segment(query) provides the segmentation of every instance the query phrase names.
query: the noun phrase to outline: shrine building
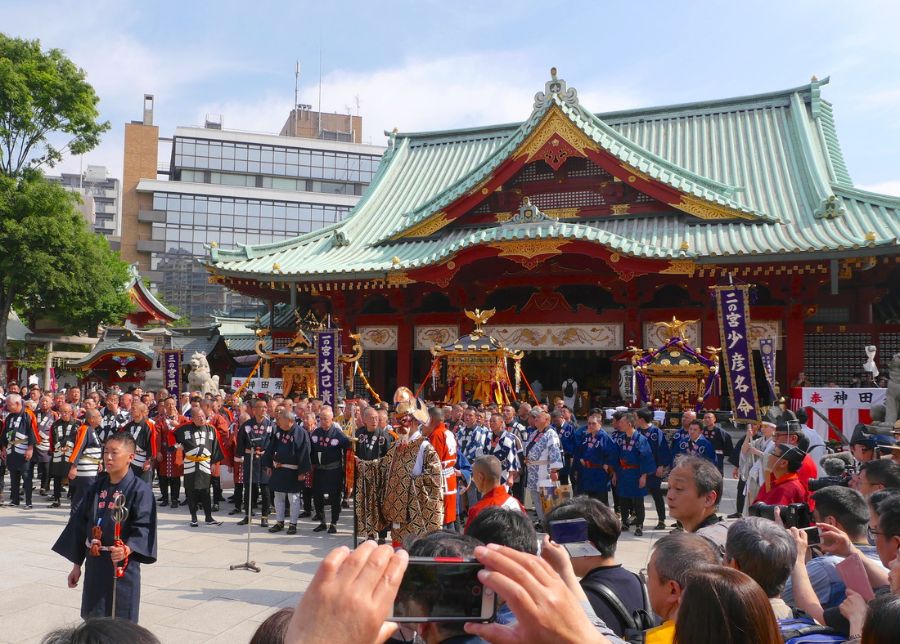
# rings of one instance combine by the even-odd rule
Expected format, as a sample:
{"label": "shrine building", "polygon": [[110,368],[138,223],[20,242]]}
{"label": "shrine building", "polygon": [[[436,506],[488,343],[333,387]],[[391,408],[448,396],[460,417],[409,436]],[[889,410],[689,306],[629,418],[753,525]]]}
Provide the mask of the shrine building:
{"label": "shrine building", "polygon": [[[855,189],[840,151],[831,104],[820,96],[827,79],[790,89],[752,96],[595,114],[554,70],[524,123],[418,133],[391,132],[387,152],[361,201],[342,222],[280,242],[227,249],[212,246],[208,266],[211,281],[270,303],[269,319],[297,320],[309,311],[334,316],[346,334],[359,332],[365,352],[363,365],[375,390],[389,394],[397,385],[418,386],[430,371],[430,347],[449,342],[472,329],[464,310],[497,309],[484,329],[508,348],[524,351],[522,371],[550,394],[571,377],[599,403],[616,399],[622,355],[628,346],[658,347],[673,316],[688,322],[687,339],[697,348],[721,346],[710,286],[732,282],[753,285],[751,315],[754,348],[762,336],[776,339],[778,380],[783,393],[801,370],[814,382],[846,382],[862,368],[865,344],[877,344],[881,364],[900,348],[900,198]],[[275,347],[288,343],[295,329],[270,328]]]}

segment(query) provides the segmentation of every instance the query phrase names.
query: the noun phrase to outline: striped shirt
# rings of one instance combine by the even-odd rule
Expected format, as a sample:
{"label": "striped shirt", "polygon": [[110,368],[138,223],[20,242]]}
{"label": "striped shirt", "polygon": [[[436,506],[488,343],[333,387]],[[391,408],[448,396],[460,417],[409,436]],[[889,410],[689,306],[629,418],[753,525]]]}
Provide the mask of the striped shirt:
{"label": "striped shirt", "polygon": [[28,448],[37,443],[37,430],[33,415],[24,411],[22,412],[8,414],[4,422],[4,434],[2,438],[2,446],[11,452],[23,457],[23,460]]}
{"label": "striped shirt", "polygon": [[51,429],[51,437],[52,449],[51,460],[54,464],[68,461],[68,453],[67,449],[74,443],[75,435],[80,425],[77,421],[73,420],[67,422],[59,418],[53,425]]}
{"label": "striped shirt", "polygon": [[131,421],[124,427],[123,431],[128,433],[135,439],[135,456],[131,466],[142,469],[147,460],[148,456],[155,457],[157,452],[157,442],[155,439],[155,426],[151,420],[145,418],[143,421]]}
{"label": "striped shirt", "polygon": [[208,425],[198,426],[192,423],[179,427],[176,431],[176,438],[184,451],[184,475],[189,476],[197,473],[211,477],[211,469],[213,453],[217,439],[215,429]]}
{"label": "striped shirt", "polygon": [[51,412],[39,412],[36,413],[38,430],[40,437],[40,441],[36,444],[35,449],[45,457],[49,453],[50,445],[50,436],[51,428],[56,419],[55,415]]}
{"label": "striped shirt", "polygon": [[76,464],[77,477],[96,477],[99,471],[102,460],[103,447],[97,434],[96,430],[87,425],[82,425],[78,430],[67,446],[70,454],[68,462]]}

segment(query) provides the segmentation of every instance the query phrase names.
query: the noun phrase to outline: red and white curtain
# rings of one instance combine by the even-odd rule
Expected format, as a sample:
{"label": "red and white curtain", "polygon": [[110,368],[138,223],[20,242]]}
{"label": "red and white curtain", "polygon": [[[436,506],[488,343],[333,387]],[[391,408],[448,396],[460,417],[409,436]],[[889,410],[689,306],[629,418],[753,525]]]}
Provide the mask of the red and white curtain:
{"label": "red and white curtain", "polygon": [[812,410],[817,410],[839,428],[847,439],[851,438],[853,430],[858,423],[871,423],[870,409],[874,405],[885,405],[886,389],[880,388],[856,388],[796,387],[791,389],[791,409],[795,411],[806,407],[808,417],[807,424],[827,440],[839,440],[825,420]]}

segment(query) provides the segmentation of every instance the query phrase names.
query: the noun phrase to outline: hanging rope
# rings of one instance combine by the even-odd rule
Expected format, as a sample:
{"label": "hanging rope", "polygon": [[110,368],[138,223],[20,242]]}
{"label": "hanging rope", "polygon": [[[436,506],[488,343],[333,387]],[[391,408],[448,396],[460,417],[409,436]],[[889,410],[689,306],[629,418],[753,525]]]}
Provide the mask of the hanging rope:
{"label": "hanging rope", "polygon": [[426,383],[431,376],[432,372],[437,366],[440,360],[439,356],[433,362],[429,370],[421,384],[419,386],[415,394],[415,397],[418,398],[423,390]]}
{"label": "hanging rope", "polygon": [[243,393],[258,370],[263,360],[264,359],[260,358],[242,385],[235,391],[235,395],[240,397]]}
{"label": "hanging rope", "polygon": [[520,367],[521,374],[527,388],[536,404],[539,405],[541,404],[531,387],[529,380],[526,375],[523,369]]}
{"label": "hanging rope", "polygon": [[361,368],[358,361],[353,364],[355,364],[355,369],[358,374],[362,380],[365,387],[370,394],[375,400],[377,405],[383,401],[378,394],[371,386],[369,382]]}

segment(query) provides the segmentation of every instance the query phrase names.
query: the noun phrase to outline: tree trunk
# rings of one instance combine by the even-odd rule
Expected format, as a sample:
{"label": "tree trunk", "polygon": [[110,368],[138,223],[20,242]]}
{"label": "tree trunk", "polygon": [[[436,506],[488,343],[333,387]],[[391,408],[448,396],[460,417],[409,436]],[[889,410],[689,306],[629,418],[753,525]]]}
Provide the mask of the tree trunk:
{"label": "tree trunk", "polygon": [[7,382],[7,366],[8,362],[7,357],[8,348],[7,337],[7,331],[9,316],[14,295],[14,286],[12,283],[6,288],[4,283],[0,282],[0,313],[0,383],[5,389]]}

